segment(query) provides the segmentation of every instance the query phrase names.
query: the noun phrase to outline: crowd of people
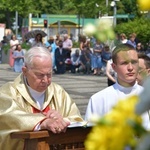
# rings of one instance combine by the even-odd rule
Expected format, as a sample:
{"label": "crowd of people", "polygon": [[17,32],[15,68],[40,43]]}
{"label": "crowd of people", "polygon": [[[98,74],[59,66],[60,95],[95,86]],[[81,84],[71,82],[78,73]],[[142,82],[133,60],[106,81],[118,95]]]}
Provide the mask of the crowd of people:
{"label": "crowd of people", "polygon": [[[31,47],[37,46],[40,47],[42,46],[45,47],[50,51],[53,63],[53,72],[57,74],[63,74],[67,71],[70,71],[72,73],[79,73],[97,75],[104,75],[108,76],[108,85],[114,84],[115,80],[113,76],[116,74],[112,72],[112,68],[110,71],[110,65],[112,54],[113,49],[119,44],[123,44],[127,43],[131,45],[135,48],[138,53],[143,53],[149,56],[150,54],[149,43],[146,50],[143,45],[140,40],[141,39],[138,39],[135,33],[130,34],[128,38],[127,37],[125,33],[117,34],[115,39],[111,44],[103,43],[97,39],[93,38],[88,38],[84,35],[80,35],[79,40],[79,47],[76,47],[76,48],[75,52],[72,52],[73,47],[73,43],[71,39],[68,34],[54,36],[50,36],[47,41],[43,42],[43,38],[41,34],[37,32],[36,37],[29,41]],[[21,69],[15,69],[17,68],[21,68],[24,63],[22,63],[24,55],[24,51],[22,49],[17,53],[13,51],[18,51],[18,45],[21,43],[17,40],[15,35],[12,35],[10,41],[6,40],[5,36],[1,43],[9,43],[10,45],[9,58],[9,63],[15,72],[21,72]],[[19,47],[19,50],[20,49],[21,45]],[[18,56],[15,55],[17,54]]]}
{"label": "crowd of people", "polygon": [[[107,66],[108,60],[110,63],[112,56],[112,52],[115,47],[119,44],[123,44],[127,43],[131,45],[135,48],[138,53],[143,53],[147,55],[149,54],[149,49],[144,49],[143,45],[137,37],[135,33],[130,34],[128,39],[127,37],[124,33],[120,33],[122,34],[118,35],[111,45],[111,47],[109,44],[103,43],[97,39],[93,40],[83,35],[80,36],[79,41],[79,47],[76,47],[76,48],[75,52],[72,52],[73,45],[72,41],[66,33],[64,36],[57,36],[57,40],[53,38],[53,43],[52,43],[48,41],[52,50],[51,50],[53,62],[53,68],[57,74],[62,74],[66,72],[68,70],[72,73],[79,73],[97,75],[105,75],[109,76],[109,69],[107,69],[108,64]],[[58,44],[60,40],[61,42],[62,40],[62,47]],[[74,61],[78,60],[77,61],[77,62]]]}

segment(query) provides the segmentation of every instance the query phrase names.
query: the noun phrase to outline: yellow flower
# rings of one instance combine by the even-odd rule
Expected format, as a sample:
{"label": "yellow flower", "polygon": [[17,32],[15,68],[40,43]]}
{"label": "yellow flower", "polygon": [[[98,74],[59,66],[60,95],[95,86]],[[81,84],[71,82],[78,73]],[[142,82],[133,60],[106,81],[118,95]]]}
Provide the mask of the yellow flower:
{"label": "yellow flower", "polygon": [[146,11],[150,10],[150,0],[138,0],[138,5],[139,3],[140,10],[145,11]]}
{"label": "yellow flower", "polygon": [[135,106],[137,103],[139,99],[138,96],[132,96],[125,100],[120,100],[117,105],[113,108],[111,112],[107,114],[102,118],[100,119],[96,125],[97,126],[94,126],[90,134],[89,134],[85,143],[86,150],[122,150],[128,145],[135,147],[137,141],[135,137],[134,137],[137,132],[135,127],[133,126],[137,124],[141,126],[143,126],[141,124],[142,120],[141,117],[135,114]]}

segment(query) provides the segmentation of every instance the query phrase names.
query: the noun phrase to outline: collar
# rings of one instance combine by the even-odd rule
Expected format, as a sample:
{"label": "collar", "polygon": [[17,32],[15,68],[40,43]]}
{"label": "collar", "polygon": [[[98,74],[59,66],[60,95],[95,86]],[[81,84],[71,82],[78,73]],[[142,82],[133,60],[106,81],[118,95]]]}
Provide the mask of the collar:
{"label": "collar", "polygon": [[115,85],[114,85],[116,89],[116,86],[118,90],[124,92],[125,93],[129,93],[134,90],[136,90],[138,86],[139,86],[137,82],[135,82],[135,84],[133,86],[129,87],[125,87],[119,84],[118,81],[117,81]]}
{"label": "collar", "polygon": [[39,95],[39,96],[44,94],[45,92],[46,91],[40,92],[39,92],[35,90],[30,87],[27,81],[27,79],[24,75],[24,80],[26,85],[28,89],[32,96],[32,94],[34,94]]}

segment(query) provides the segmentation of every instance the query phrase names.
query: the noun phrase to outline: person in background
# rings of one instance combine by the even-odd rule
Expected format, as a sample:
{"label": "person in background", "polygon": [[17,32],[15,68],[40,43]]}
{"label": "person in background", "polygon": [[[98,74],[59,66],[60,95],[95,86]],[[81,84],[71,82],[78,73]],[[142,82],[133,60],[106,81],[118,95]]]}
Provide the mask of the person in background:
{"label": "person in background", "polygon": [[138,43],[141,43],[140,39],[138,38],[136,33],[132,33],[132,35],[136,38],[134,40],[137,46]]}
{"label": "person in background", "polygon": [[136,47],[136,51],[139,53],[141,53],[145,54],[145,51],[143,47],[142,43],[137,43]]}
{"label": "person in background", "polygon": [[79,68],[79,72],[83,72],[85,74],[90,74],[91,70],[91,52],[89,48],[84,48],[84,49],[81,54],[80,58],[80,62],[81,64]]}
{"label": "person in background", "polygon": [[119,45],[122,44],[120,38],[120,34],[118,33],[115,34],[115,39],[113,41],[113,43],[112,43],[110,48],[113,49],[115,49],[113,48]]}
{"label": "person in background", "polygon": [[64,74],[66,71],[66,66],[65,62],[66,58],[66,52],[64,48],[63,47],[63,43],[64,42],[60,41],[58,42],[58,46],[55,51],[55,56],[56,70],[56,74]]}
{"label": "person in background", "polygon": [[147,44],[146,42],[146,48],[145,53],[149,58],[150,56],[150,40]]}
{"label": "person in background", "polygon": [[101,71],[102,65],[103,67],[102,62],[101,54],[102,52],[103,46],[100,41],[97,40],[96,43],[93,48],[93,52],[91,56],[91,61],[92,65],[91,65],[94,71],[93,75],[99,75]]}
{"label": "person in background", "polygon": [[107,61],[111,59],[112,56],[112,52],[110,50],[108,45],[105,45],[103,49],[101,55],[102,59],[103,71],[105,75],[106,71],[106,67]]}
{"label": "person in background", "polygon": [[[137,80],[138,71],[139,67],[138,60],[138,55],[135,49],[132,45],[128,44],[122,44],[120,45],[119,45],[113,50],[112,55],[112,62],[113,60],[112,66],[117,75],[116,83],[98,92],[91,96],[91,97],[88,104],[85,116],[85,120],[90,121],[90,120],[93,115],[97,115],[101,117],[110,112],[113,106],[114,107],[119,101],[120,100],[124,100],[129,97],[133,95],[138,95],[142,92],[143,88],[142,86],[138,85]],[[150,127],[149,117],[148,113],[142,115],[144,121],[143,125],[146,129]]]}
{"label": "person in background", "polygon": [[110,86],[116,83],[117,73],[113,70],[112,65],[113,61],[112,63],[112,59],[111,59],[107,61],[106,68],[107,84],[109,86]]}
{"label": "person in background", "polygon": [[135,48],[136,48],[135,36],[136,38],[135,34],[130,34],[129,36],[129,40],[126,42],[131,45]]}
{"label": "person in background", "polygon": [[33,41],[31,47],[44,47],[45,46],[42,40],[42,35],[39,33],[37,33],[34,40]]}
{"label": "person in background", "polygon": [[12,82],[9,82],[4,85],[0,87],[0,121],[1,119],[0,128],[1,133],[0,136],[0,150],[24,150],[24,141],[19,139],[13,140],[10,136],[11,133],[17,131],[29,131],[48,130],[54,133],[54,134],[58,134],[66,131],[68,126],[72,122],[79,122],[83,120],[77,107],[75,103],[71,98],[67,92],[59,85],[53,82],[52,81],[52,62],[51,55],[48,50],[44,47],[33,47],[26,52],[24,59],[25,64],[22,69],[22,73]]}
{"label": "person in background", "polygon": [[80,49],[82,54],[82,51],[86,48],[90,48],[90,40],[85,37],[87,36],[84,35],[80,35]]}
{"label": "person in background", "polygon": [[66,59],[69,58],[71,58],[71,53],[73,45],[72,41],[69,39],[68,34],[64,34],[63,46],[63,50],[64,48],[66,52]]}
{"label": "person in background", "polygon": [[24,64],[24,53],[20,44],[19,43],[16,47],[16,49],[13,54],[14,62],[14,71],[17,72],[22,72],[22,68]]}
{"label": "person in background", "polygon": [[8,38],[6,37],[8,36],[3,36],[3,40],[1,41],[2,45],[7,45],[9,42]]}
{"label": "person in background", "polygon": [[70,40],[74,42],[75,40],[73,33],[70,33]]}
{"label": "person in background", "polygon": [[59,41],[63,41],[63,40],[60,34],[57,34],[56,37],[55,42],[57,46],[58,44]]}
{"label": "person in background", "polygon": [[51,53],[52,47],[51,49],[51,45],[47,42],[45,45],[49,52]]}
{"label": "person in background", "polygon": [[57,47],[57,46],[53,37],[51,36],[50,35],[48,42],[47,40],[46,45],[50,44],[51,49],[50,53],[51,52],[52,59],[53,65],[53,69],[54,71],[56,67],[55,60],[55,51]]}
{"label": "person in background", "polygon": [[80,66],[81,65],[80,60],[80,51],[77,49],[76,49],[74,54],[71,55],[71,73],[76,73],[76,68],[77,70]]}
{"label": "person in background", "polygon": [[13,67],[14,66],[14,62],[13,53],[15,51],[16,47],[19,43],[19,40],[17,40],[15,35],[12,35],[11,38],[10,42],[10,46],[9,59],[9,63],[10,67]]}
{"label": "person in background", "polygon": [[96,40],[97,41],[95,37],[91,36],[90,41],[91,41],[91,45],[92,47],[96,44]]}
{"label": "person in background", "polygon": [[146,78],[150,76],[150,59],[147,55],[140,53],[138,54],[139,64],[139,69],[137,78],[138,84],[143,85],[143,81],[144,82]]}
{"label": "person in background", "polygon": [[5,29],[5,34],[8,40],[9,41],[10,41],[13,34],[12,30],[10,29]]}
{"label": "person in background", "polygon": [[120,40],[122,44],[128,43],[127,42],[128,40],[125,34],[123,33],[121,33],[120,36]]}

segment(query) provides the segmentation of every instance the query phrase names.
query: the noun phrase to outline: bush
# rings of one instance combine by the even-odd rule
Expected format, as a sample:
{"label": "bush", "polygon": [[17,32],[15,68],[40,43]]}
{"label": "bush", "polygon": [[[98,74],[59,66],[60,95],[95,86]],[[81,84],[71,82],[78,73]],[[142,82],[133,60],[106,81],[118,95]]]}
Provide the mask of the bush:
{"label": "bush", "polygon": [[10,45],[8,44],[6,44],[2,46],[2,50],[3,50],[5,54],[7,54],[10,48]]}
{"label": "bush", "polygon": [[79,42],[73,42],[73,48],[79,48]]}
{"label": "bush", "polygon": [[29,43],[25,43],[25,42],[21,44],[23,50],[24,49],[28,50],[32,47],[31,46]]}
{"label": "bush", "polygon": [[[3,50],[5,54],[7,54],[10,48],[10,45],[8,43],[7,45],[3,45],[2,47],[2,51]],[[32,47],[28,44],[24,42],[24,43],[21,44],[23,50],[24,49],[29,50],[30,47]]]}

